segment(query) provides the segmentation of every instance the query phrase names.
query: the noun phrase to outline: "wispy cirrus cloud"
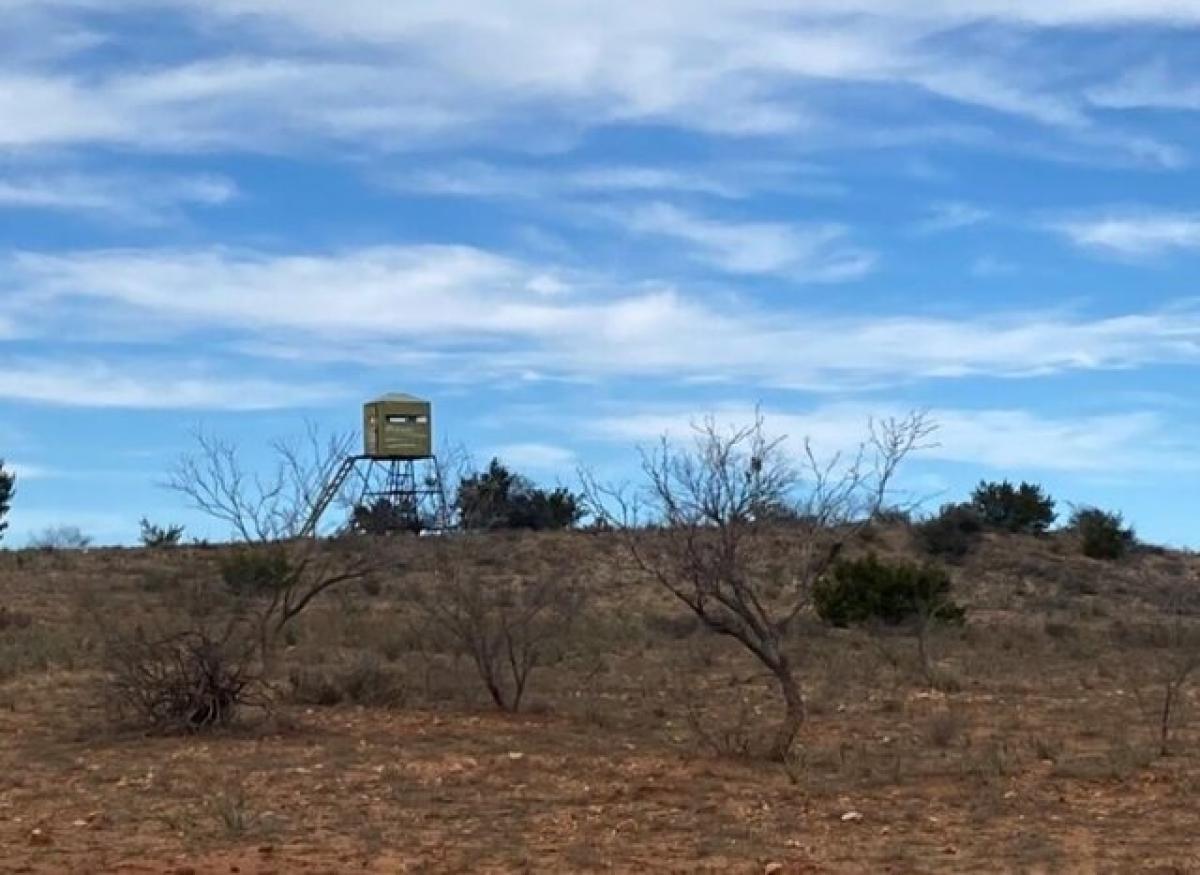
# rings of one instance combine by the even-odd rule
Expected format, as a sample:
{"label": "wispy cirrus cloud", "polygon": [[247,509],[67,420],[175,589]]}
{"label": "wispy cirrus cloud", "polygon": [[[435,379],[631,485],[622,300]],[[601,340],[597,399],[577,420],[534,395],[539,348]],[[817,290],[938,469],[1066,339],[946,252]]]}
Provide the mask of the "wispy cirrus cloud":
{"label": "wispy cirrus cloud", "polygon": [[57,354],[50,360],[29,357],[4,361],[0,371],[0,400],[68,407],[168,410],[217,410],[250,411],[310,406],[343,395],[341,389],[328,383],[305,384],[292,380],[232,376],[190,363],[173,361],[117,363],[100,359],[70,358]]}
{"label": "wispy cirrus cloud", "polygon": [[1122,210],[1096,215],[1064,219],[1050,224],[1050,229],[1062,235],[1078,247],[1112,255],[1126,257],[1153,257],[1180,251],[1200,251],[1200,213],[1182,213]]}
{"label": "wispy cirrus cloud", "polygon": [[154,224],[179,218],[182,208],[190,206],[210,207],[224,205],[238,196],[237,186],[227,178],[216,176],[169,176],[141,174],[59,172],[49,173],[24,172],[0,177],[0,210],[34,210],[93,216],[140,224]]}
{"label": "wispy cirrus cloud", "polygon": [[[1197,19],[1184,0],[1177,5],[1077,2],[1052,12],[1024,3],[907,4],[869,0],[789,4],[774,0],[721,0],[708,4],[702,17],[680,0],[651,4],[620,0],[592,10],[534,0],[518,0],[501,8],[471,0],[427,6],[368,0],[333,5],[302,0],[137,0],[117,8],[77,3],[53,3],[54,15],[28,14],[16,18],[21,44],[72,45],[69,35],[119,29],[122,17],[153,13],[164,17],[193,45],[187,60],[165,65],[153,52],[122,70],[101,57],[88,57],[86,75],[62,73],[61,57],[16,56],[0,69],[0,149],[99,144],[138,150],[192,151],[233,148],[269,152],[347,143],[369,153],[449,141],[473,143],[524,127],[529,148],[598,128],[627,125],[666,125],[703,134],[782,139],[808,149],[889,142],[888,128],[907,137],[945,135],[950,116],[976,123],[980,110],[994,123],[1016,121],[1063,135],[1075,148],[1150,162],[1175,159],[1172,147],[1093,115],[1087,91],[1112,74],[1084,49],[1075,54],[1080,73],[1066,78],[1052,61],[1065,45],[1041,28],[1106,27],[1131,22],[1166,28]],[[898,125],[887,104],[898,90],[918,123]],[[842,110],[836,88],[874,95]]]}
{"label": "wispy cirrus cloud", "polygon": [[541,472],[569,470],[579,462],[575,452],[568,448],[552,444],[533,442],[501,444],[489,450],[489,455],[496,457],[520,470],[528,469]]}
{"label": "wispy cirrus cloud", "polygon": [[[766,385],[826,392],[928,379],[1003,378],[1200,361],[1200,311],[1184,305],[1096,318],[1069,312],[978,313],[960,318],[889,315],[829,315],[791,302],[785,307],[685,293],[667,284],[647,284],[527,262],[468,247],[412,246],[356,249],[324,254],[286,255],[230,250],[108,250],[59,254],[22,254],[8,261],[1,314],[36,313],[35,330],[58,336],[64,324],[88,325],[90,309],[137,327],[143,342],[170,344],[183,334],[214,331],[262,357],[280,356],[302,361],[395,362],[433,379],[484,379],[531,375],[593,379],[622,376],[684,381],[752,381]],[[25,381],[10,375],[11,393]]]}
{"label": "wispy cirrus cloud", "polygon": [[[1200,470],[1200,462],[1186,442],[1176,439],[1169,422],[1158,412],[1138,411],[1075,417],[1039,415],[1022,409],[935,408],[925,411],[937,430],[931,445],[920,453],[923,459],[985,466],[999,471],[1026,470],[1113,474],[1141,471]],[[803,440],[809,439],[819,456],[853,453],[867,435],[869,420],[891,416],[902,417],[906,411],[891,403],[882,405],[837,404],[818,407],[802,413],[780,408],[760,410],[771,434],[785,437],[795,451],[803,451]],[[727,404],[692,411],[678,405],[658,410],[649,409],[591,420],[592,434],[609,441],[645,443],[664,435],[675,441],[690,439],[699,420],[710,416],[720,427],[735,427],[753,422],[756,411],[743,405]]]}
{"label": "wispy cirrus cloud", "polygon": [[1135,109],[1200,110],[1200,79],[1192,74],[1186,75],[1170,70],[1161,59],[1127,70],[1113,80],[1093,87],[1086,94],[1094,105],[1108,109],[1128,110]]}
{"label": "wispy cirrus cloud", "polygon": [[790,224],[779,222],[720,220],[697,215],[665,203],[654,203],[629,210],[622,218],[631,231],[675,240],[684,244],[693,259],[727,273],[748,275],[775,274],[806,282],[840,282],[858,279],[870,272],[876,261],[876,254],[852,243],[849,229],[836,223]]}
{"label": "wispy cirrus cloud", "polygon": [[479,162],[460,163],[382,175],[382,186],[404,193],[487,199],[546,200],[620,195],[631,196],[671,193],[737,200],[765,191],[833,198],[846,193],[843,185],[830,178],[820,167],[797,162],[747,162],[669,167],[646,164],[593,164],[554,169],[509,166]]}
{"label": "wispy cirrus cloud", "polygon": [[917,233],[931,234],[959,230],[977,225],[990,219],[992,215],[990,211],[975,205],[963,202],[947,202],[934,204],[929,208],[927,217],[916,224]]}

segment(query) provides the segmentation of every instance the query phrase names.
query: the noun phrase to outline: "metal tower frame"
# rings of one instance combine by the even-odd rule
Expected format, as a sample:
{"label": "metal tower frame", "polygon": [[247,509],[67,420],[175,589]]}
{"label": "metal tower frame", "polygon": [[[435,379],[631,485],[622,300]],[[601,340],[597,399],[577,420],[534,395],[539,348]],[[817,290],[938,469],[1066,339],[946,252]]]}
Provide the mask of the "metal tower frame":
{"label": "metal tower frame", "polygon": [[[440,466],[436,456],[418,457],[387,457],[357,455],[344,458],[314,502],[309,516],[300,532],[300,537],[316,537],[321,518],[333,502],[341,495],[352,475],[357,475],[355,499],[351,503],[352,509],[366,508],[369,513],[373,508],[385,507],[400,522],[394,529],[418,532],[425,528],[444,529],[449,526],[449,510],[443,488]],[[418,466],[424,466],[424,472],[418,472]],[[426,521],[432,521],[432,526],[426,526]]]}

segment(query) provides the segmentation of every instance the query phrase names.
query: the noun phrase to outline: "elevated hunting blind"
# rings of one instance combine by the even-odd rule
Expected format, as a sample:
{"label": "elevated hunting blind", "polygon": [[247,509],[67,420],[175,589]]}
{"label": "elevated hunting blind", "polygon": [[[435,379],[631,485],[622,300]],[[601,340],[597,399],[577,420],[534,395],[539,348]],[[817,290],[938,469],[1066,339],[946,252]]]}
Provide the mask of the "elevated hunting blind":
{"label": "elevated hunting blind", "polygon": [[364,430],[364,456],[374,459],[420,460],[431,458],[433,454],[431,403],[406,394],[388,394],[365,404],[363,412]]}
{"label": "elevated hunting blind", "polygon": [[404,531],[444,530],[448,526],[449,509],[442,487],[440,469],[433,452],[431,403],[408,394],[386,394],[363,405],[364,454],[343,457],[313,502],[310,513],[300,532],[301,536],[317,536],[322,515],[336,498],[352,508],[351,529],[376,534]]}

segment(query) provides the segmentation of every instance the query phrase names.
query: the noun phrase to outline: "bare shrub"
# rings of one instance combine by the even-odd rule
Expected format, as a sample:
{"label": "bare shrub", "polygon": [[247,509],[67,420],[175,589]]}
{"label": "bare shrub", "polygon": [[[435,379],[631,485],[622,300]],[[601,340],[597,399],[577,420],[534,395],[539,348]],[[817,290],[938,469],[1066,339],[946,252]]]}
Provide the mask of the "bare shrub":
{"label": "bare shrub", "polygon": [[163,732],[197,732],[230,724],[246,704],[267,704],[270,694],[256,652],[254,637],[238,622],[229,622],[219,634],[201,626],[174,633],[149,633],[140,628],[110,636],[105,648],[105,659],[108,675],[106,686],[107,700],[118,716]]}
{"label": "bare shrub", "polygon": [[1165,605],[1167,616],[1166,620],[1136,631],[1125,626],[1123,636],[1127,639],[1140,639],[1140,643],[1151,650],[1151,665],[1145,689],[1137,690],[1138,698],[1153,720],[1158,751],[1162,757],[1171,754],[1173,732],[1181,722],[1186,690],[1200,670],[1200,599],[1194,591],[1181,589],[1169,594]]}
{"label": "bare shrub", "polygon": [[698,703],[694,697],[689,696],[686,711],[687,725],[702,747],[716,756],[735,758],[748,758],[753,755],[755,742],[755,731],[760,721],[752,706],[743,698],[738,700],[733,716],[719,722],[714,720]]}
{"label": "bare shrub", "polygon": [[504,571],[503,557],[487,556],[488,540],[458,539],[442,545],[435,555],[432,586],[412,585],[403,593],[422,618],[429,634],[451,652],[469,659],[497,708],[511,713],[520,710],[533,671],[563,659],[567,652],[572,628],[584,605],[583,591],[568,572],[569,563],[543,562],[518,574]]}
{"label": "bare shrub", "polygon": [[679,448],[664,437],[657,447],[642,453],[644,485],[640,491],[601,485],[584,473],[585,493],[591,514],[617,532],[641,571],[692,611],[711,632],[735,639],[769,669],[778,684],[786,708],[770,747],[770,756],[781,761],[788,755],[807,713],[797,668],[785,643],[799,616],[808,608],[812,588],[837,559],[846,544],[858,536],[885,505],[893,506],[890,485],[901,462],[927,440],[934,428],[921,413],[902,418],[870,423],[867,441],[855,453],[821,462],[807,440],[799,461],[789,456],[781,439],[768,438],[761,415],[750,426],[724,430],[711,419],[697,425],[692,446]]}
{"label": "bare shrub", "polygon": [[79,527],[71,525],[60,525],[46,528],[30,537],[28,543],[28,548],[46,551],[71,550],[82,550],[88,548],[92,543],[92,538],[84,533]]}

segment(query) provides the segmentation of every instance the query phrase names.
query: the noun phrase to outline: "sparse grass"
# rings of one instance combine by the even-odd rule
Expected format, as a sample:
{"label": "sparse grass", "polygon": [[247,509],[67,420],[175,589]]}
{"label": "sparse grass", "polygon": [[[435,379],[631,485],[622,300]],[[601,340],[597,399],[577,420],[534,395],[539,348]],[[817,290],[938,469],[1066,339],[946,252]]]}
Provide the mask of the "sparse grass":
{"label": "sparse grass", "polygon": [[363,653],[333,666],[309,667],[302,666],[294,667],[289,676],[289,698],[298,704],[315,705],[328,707],[343,704],[390,708],[402,705],[406,698],[405,684],[397,671],[384,665],[378,657],[370,653]]}
{"label": "sparse grass", "polygon": [[[576,626],[575,657],[545,666],[531,714],[491,714],[469,663],[416,634],[399,591],[424,573],[427,545],[415,539],[385,543],[406,565],[374,593],[356,587],[319,605],[283,643],[273,681],[296,698],[277,707],[273,720],[202,737],[154,738],[96,732],[97,713],[78,698],[96,677],[97,638],[90,619],[98,608],[129,625],[163,614],[186,619],[207,610],[198,582],[215,579],[222,549],[0,555],[0,828],[7,861],[41,875],[125,859],[210,870],[442,871],[700,870],[759,873],[767,860],[815,870],[850,871],[1068,871],[1078,859],[1099,871],[1138,871],[1190,859],[1191,799],[1200,783],[1200,732],[1184,718],[1174,729],[1172,757],[1158,759],[1133,685],[1164,653],[1153,574],[1183,579],[1200,568],[1196,558],[1133,553],[1094,580],[1095,595],[1078,596],[1069,584],[1083,558],[1055,548],[1054,537],[1007,540],[988,534],[960,569],[961,595],[973,621],[937,640],[938,668],[959,682],[928,686],[912,670],[911,640],[864,631],[806,628],[791,641],[811,705],[798,747],[782,765],[761,762],[738,753],[774,722],[769,688],[751,660],[675,612],[656,592],[630,585],[630,572],[594,537],[546,536],[589,571],[592,611]],[[513,572],[537,558],[543,538],[502,536],[495,544]],[[50,831],[54,853],[28,844],[34,824]],[[689,723],[689,708],[697,712],[716,744],[701,743]],[[907,541],[884,530],[871,543],[875,550]],[[842,822],[848,810],[862,812],[863,822]],[[1031,595],[1012,597],[1027,579]]]}
{"label": "sparse grass", "polygon": [[207,811],[222,829],[226,837],[233,839],[240,839],[259,824],[259,817],[252,811],[247,799],[244,787],[241,783],[235,781],[227,785],[209,798],[207,802]]}

